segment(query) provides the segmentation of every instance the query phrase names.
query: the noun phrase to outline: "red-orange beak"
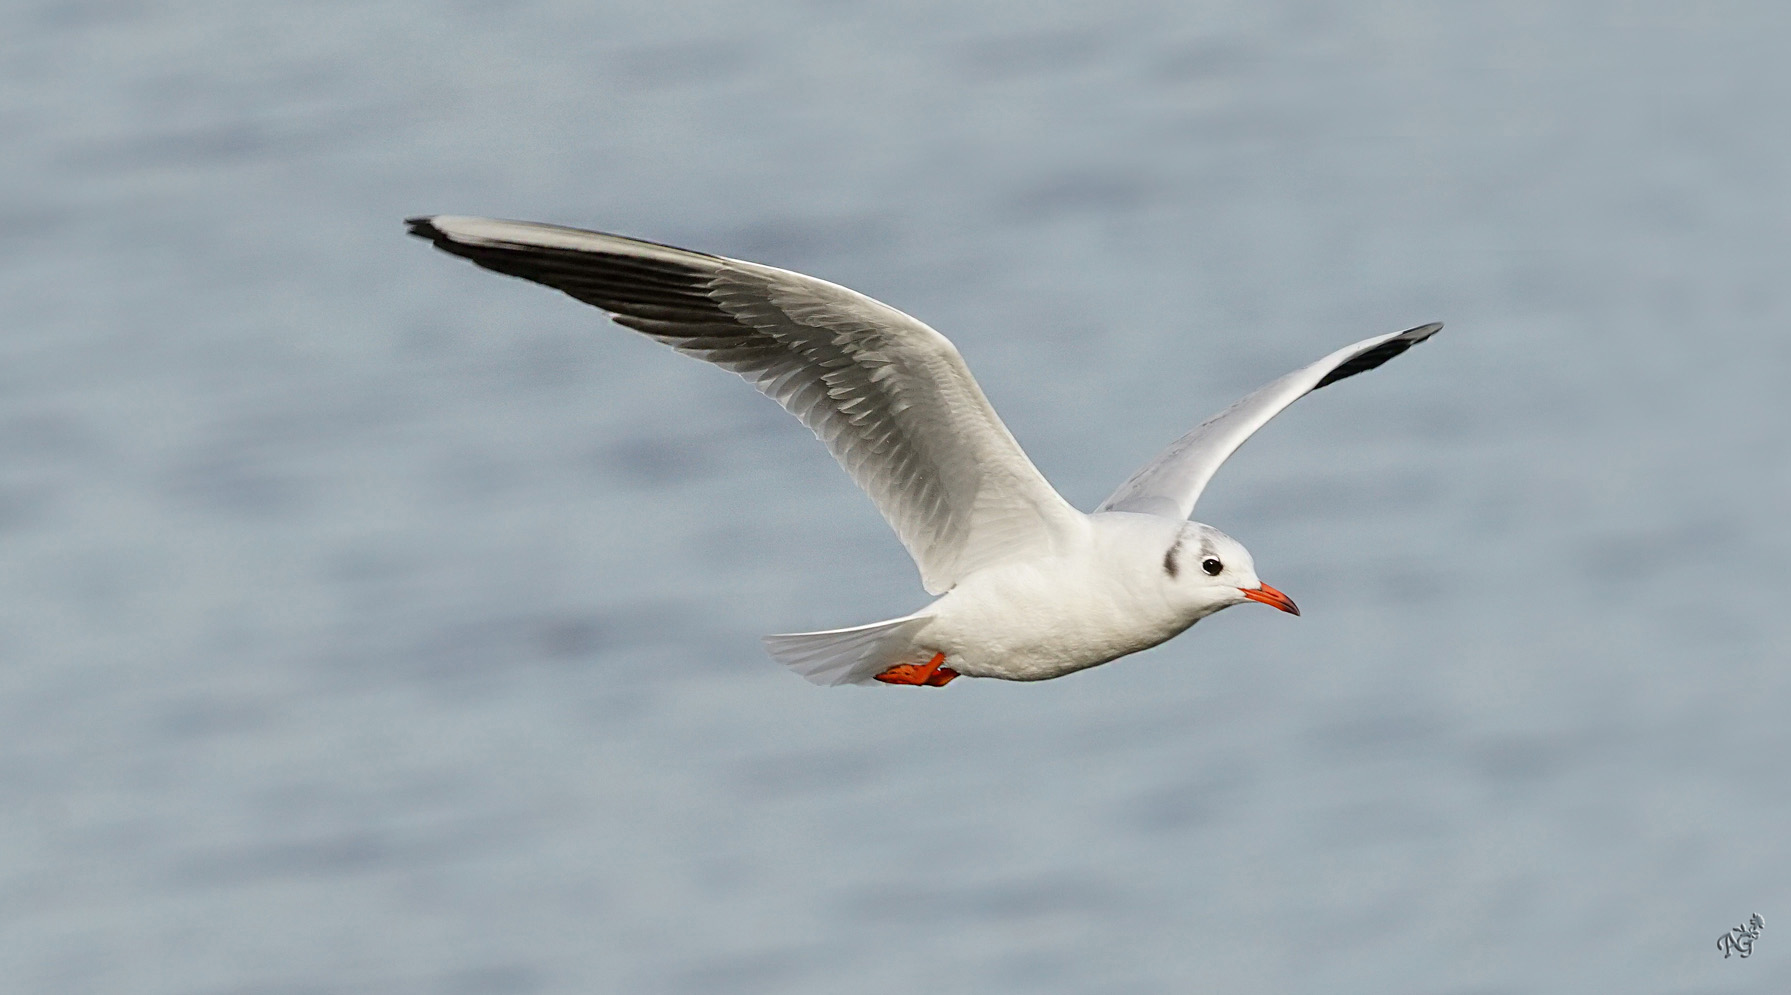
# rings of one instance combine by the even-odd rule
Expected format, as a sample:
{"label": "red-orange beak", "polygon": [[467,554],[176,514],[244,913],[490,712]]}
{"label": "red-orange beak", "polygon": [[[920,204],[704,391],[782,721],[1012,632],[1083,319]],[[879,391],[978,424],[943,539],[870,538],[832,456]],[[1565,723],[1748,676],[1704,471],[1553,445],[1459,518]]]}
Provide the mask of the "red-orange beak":
{"label": "red-orange beak", "polygon": [[1297,606],[1288,596],[1266,583],[1262,583],[1258,589],[1239,589],[1245,598],[1251,600],[1266,604],[1288,613],[1298,616],[1300,612]]}

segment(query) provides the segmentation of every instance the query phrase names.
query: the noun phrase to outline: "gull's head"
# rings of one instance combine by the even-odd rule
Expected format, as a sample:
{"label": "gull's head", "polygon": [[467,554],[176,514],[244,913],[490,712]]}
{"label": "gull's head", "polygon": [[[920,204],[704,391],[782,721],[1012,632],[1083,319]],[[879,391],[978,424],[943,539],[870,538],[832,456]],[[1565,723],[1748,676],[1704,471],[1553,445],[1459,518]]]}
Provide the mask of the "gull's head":
{"label": "gull's head", "polygon": [[1164,556],[1163,569],[1175,589],[1189,598],[1200,617],[1245,601],[1256,601],[1295,615],[1300,614],[1297,606],[1287,595],[1266,584],[1257,576],[1251,555],[1237,540],[1209,526],[1189,521],[1182,528],[1173,545]]}

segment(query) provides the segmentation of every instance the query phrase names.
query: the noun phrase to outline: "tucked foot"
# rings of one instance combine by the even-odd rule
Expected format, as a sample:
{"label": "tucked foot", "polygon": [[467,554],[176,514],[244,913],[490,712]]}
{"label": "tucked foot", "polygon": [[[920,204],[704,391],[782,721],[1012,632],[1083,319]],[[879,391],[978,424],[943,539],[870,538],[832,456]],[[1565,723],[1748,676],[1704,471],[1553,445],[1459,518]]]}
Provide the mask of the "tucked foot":
{"label": "tucked foot", "polygon": [[926,665],[898,664],[874,676],[876,680],[884,683],[921,686],[942,686],[960,675],[951,669],[942,667],[945,657],[945,653],[935,653]]}

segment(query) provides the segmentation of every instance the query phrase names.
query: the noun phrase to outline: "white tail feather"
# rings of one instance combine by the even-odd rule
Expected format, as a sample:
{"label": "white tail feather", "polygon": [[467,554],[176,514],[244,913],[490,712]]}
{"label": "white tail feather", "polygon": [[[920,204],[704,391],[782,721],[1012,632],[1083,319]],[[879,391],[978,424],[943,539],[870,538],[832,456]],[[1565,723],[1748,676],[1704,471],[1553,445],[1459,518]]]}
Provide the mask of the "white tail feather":
{"label": "white tail feather", "polygon": [[912,615],[855,627],[816,632],[771,635],[763,637],[763,642],[772,657],[813,683],[820,685],[867,684],[873,682],[875,675],[917,653],[912,640],[933,618],[929,615]]}

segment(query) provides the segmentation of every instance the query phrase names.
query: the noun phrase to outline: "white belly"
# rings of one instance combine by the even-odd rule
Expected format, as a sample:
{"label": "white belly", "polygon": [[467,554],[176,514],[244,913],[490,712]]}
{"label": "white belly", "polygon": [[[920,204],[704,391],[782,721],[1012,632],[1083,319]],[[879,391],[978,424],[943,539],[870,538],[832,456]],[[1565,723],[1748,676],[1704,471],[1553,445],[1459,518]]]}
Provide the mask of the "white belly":
{"label": "white belly", "polygon": [[969,577],[931,606],[935,620],[919,636],[916,643],[946,654],[945,665],[965,675],[1020,680],[1044,680],[1103,663],[1163,642],[1189,627],[1198,618],[1170,601],[1160,583],[1133,564],[1111,563],[1101,549],[1089,549],[1072,556],[992,568]]}

